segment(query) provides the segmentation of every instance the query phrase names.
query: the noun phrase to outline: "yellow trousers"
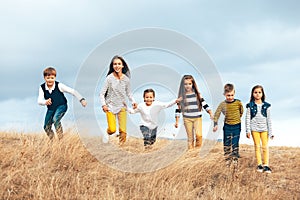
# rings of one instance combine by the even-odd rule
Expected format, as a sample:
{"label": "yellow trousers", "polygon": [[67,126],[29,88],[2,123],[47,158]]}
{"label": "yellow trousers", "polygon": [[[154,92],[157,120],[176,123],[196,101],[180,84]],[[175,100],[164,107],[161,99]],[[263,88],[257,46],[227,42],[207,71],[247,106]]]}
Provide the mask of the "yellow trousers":
{"label": "yellow trousers", "polygon": [[[183,119],[188,139],[188,148],[191,149],[195,147],[199,147],[198,148],[202,146],[202,117],[196,118],[188,118],[184,117]],[[196,139],[195,145],[194,142],[194,136]]]}
{"label": "yellow trousers", "polygon": [[[268,141],[268,133],[267,131],[263,132],[260,132],[252,131],[252,135],[254,143],[255,149],[255,153],[258,165],[263,165],[261,164],[268,166],[269,164],[269,158]],[[263,162],[265,163],[262,163],[261,150],[262,148],[263,158]]]}
{"label": "yellow trousers", "polygon": [[110,135],[116,132],[116,117],[118,118],[119,134],[119,141],[120,143],[124,143],[126,140],[126,128],[127,116],[126,109],[124,108],[122,108],[120,112],[116,114],[114,114],[111,112],[106,112],[107,124],[108,124],[107,133]]}

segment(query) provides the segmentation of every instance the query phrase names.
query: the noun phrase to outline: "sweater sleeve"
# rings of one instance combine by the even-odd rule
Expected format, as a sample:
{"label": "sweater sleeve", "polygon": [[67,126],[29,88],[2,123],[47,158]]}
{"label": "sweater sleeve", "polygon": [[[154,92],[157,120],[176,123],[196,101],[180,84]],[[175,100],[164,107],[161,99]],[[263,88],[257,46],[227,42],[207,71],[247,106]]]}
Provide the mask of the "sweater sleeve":
{"label": "sweater sleeve", "polygon": [[100,98],[100,102],[102,106],[106,105],[105,98],[105,93],[107,92],[109,84],[108,79],[107,77],[104,82],[104,84],[100,92],[100,96],[99,94]]}
{"label": "sweater sleeve", "polygon": [[267,110],[267,121],[268,133],[269,137],[273,136],[272,129],[271,117],[270,112],[270,106]]}
{"label": "sweater sleeve", "polygon": [[134,99],[132,94],[131,89],[130,81],[128,80],[127,86],[126,89],[126,93],[128,98],[131,103],[136,103]]}
{"label": "sweater sleeve", "polygon": [[251,124],[251,122],[250,107],[248,107],[246,111],[245,124],[246,122],[246,133],[251,133],[250,122]]}
{"label": "sweater sleeve", "polygon": [[218,123],[218,120],[220,116],[223,106],[223,103],[220,103],[216,111],[215,110],[214,119],[214,125],[215,127]]}

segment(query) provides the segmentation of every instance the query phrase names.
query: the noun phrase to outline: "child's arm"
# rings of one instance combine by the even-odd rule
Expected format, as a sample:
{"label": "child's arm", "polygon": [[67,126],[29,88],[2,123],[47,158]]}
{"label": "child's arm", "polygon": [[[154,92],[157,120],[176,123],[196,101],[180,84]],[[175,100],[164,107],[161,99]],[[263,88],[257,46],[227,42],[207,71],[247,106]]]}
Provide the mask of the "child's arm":
{"label": "child's arm", "polygon": [[59,82],[58,87],[61,92],[66,92],[71,94],[77,98],[84,108],[87,104],[87,102],[86,101],[79,92],[74,89],[67,86],[61,83],[60,84]]}
{"label": "child's arm", "polygon": [[216,132],[218,128],[218,120],[220,116],[222,109],[223,105],[223,101],[222,103],[220,103],[216,111],[215,110],[214,119],[214,125],[213,132]]}
{"label": "child's arm", "polygon": [[250,131],[251,133],[250,127],[250,123],[251,119],[250,118],[251,116],[250,111],[250,107],[247,107],[246,114],[246,120],[245,118],[246,124],[246,137],[249,138],[250,138]]}
{"label": "child's arm", "polygon": [[128,80],[127,87],[125,88],[127,96],[129,100],[132,104],[133,109],[136,109],[138,105],[135,101],[131,92],[131,88],[130,83]]}
{"label": "child's arm", "polygon": [[272,132],[272,126],[271,119],[270,106],[267,110],[267,122],[268,132],[268,136],[269,136],[271,140],[272,138],[273,140],[274,136]]}
{"label": "child's arm", "polygon": [[50,98],[46,100],[44,98],[44,93],[42,88],[40,87],[39,89],[38,102],[39,105],[51,105],[52,103],[52,102],[51,98]]}
{"label": "child's arm", "polygon": [[179,108],[175,110],[175,128],[178,128],[178,125],[181,111]]}

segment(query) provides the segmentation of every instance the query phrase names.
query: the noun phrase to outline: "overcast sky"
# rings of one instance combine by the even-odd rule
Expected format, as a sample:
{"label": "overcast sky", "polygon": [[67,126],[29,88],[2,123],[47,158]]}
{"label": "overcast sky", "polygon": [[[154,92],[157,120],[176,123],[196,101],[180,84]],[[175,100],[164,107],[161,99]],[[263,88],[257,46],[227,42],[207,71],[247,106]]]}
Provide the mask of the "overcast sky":
{"label": "overcast sky", "polygon": [[[214,62],[224,84],[228,82],[234,83],[236,87],[236,97],[242,100],[244,105],[249,101],[251,88],[257,84],[263,85],[267,96],[266,100],[272,104],[273,131],[276,139],[270,144],[281,145],[300,146],[300,139],[298,127],[300,120],[300,95],[299,91],[300,83],[298,76],[300,72],[300,15],[299,10],[300,4],[297,0],[279,1],[239,1],[235,0],[219,1],[212,1],[190,0],[184,1],[164,0],[140,1],[142,0],[108,1],[55,1],[12,0],[0,2],[0,10],[1,16],[0,21],[1,29],[0,46],[1,86],[0,107],[0,128],[4,130],[29,131],[42,131],[43,120],[46,108],[37,105],[38,86],[43,82],[42,70],[49,65],[53,66],[59,71],[56,79],[73,88],[81,66],[95,48],[108,39],[127,31],[149,27],[155,27],[175,31],[186,36],[204,48],[207,53]],[[130,65],[140,65],[150,63],[152,58],[154,63],[163,62],[155,57],[164,58],[164,56],[154,56],[146,59],[141,56],[124,56]],[[164,65],[173,65],[172,58],[165,57]],[[72,107],[64,121],[72,120]],[[208,103],[211,104],[208,90],[203,86],[204,94],[207,94]],[[177,70],[184,75],[184,66],[177,66]],[[72,97],[67,96],[71,108]],[[131,77],[137,79],[142,77]],[[139,95],[138,90],[135,95]]]}

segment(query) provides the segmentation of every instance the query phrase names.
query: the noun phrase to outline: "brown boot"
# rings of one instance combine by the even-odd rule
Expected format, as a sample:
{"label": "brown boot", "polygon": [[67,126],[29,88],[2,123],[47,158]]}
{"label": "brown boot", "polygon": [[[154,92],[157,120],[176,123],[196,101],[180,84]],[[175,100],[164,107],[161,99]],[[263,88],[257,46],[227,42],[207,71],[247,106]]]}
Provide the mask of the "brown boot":
{"label": "brown boot", "polygon": [[122,146],[126,141],[126,135],[128,135],[124,132],[120,132],[119,137],[119,145]]}
{"label": "brown boot", "polygon": [[197,148],[201,148],[202,144],[202,136],[196,138],[196,142],[195,147]]}

